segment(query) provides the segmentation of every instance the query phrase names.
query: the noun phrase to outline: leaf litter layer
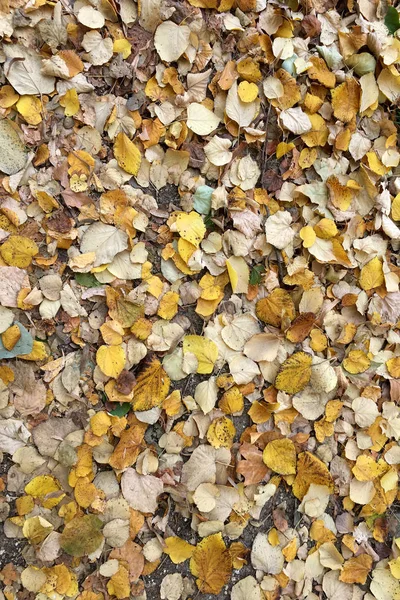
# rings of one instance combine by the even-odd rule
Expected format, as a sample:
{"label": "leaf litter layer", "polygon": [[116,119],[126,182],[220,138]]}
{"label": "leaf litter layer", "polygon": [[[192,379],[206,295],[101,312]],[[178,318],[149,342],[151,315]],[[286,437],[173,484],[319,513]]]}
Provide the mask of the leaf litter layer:
{"label": "leaf litter layer", "polygon": [[379,0],[287,2],[256,0],[83,0],[58,2],[3,0],[0,4],[1,50],[0,121],[0,449],[3,454],[0,515],[5,539],[1,577],[5,599],[77,600],[227,598],[253,600],[297,599],[400,600],[400,546],[398,473],[400,462],[400,303],[398,250],[400,245],[400,180],[398,140],[400,85],[400,22],[397,8]]}

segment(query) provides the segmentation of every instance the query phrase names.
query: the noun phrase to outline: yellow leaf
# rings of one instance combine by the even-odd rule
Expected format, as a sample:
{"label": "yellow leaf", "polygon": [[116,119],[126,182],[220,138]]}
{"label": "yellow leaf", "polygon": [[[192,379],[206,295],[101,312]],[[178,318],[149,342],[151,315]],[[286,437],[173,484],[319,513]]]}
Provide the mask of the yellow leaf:
{"label": "yellow leaf", "polygon": [[311,369],[312,357],[304,352],[297,352],[284,361],[277,376],[274,384],[277,389],[292,394],[297,393],[305,388],[309,381],[311,376]]}
{"label": "yellow leaf", "polygon": [[178,310],[179,295],[177,292],[169,291],[161,299],[160,304],[157,313],[162,319],[171,320],[176,314]]}
{"label": "yellow leaf", "polygon": [[4,242],[0,249],[0,252],[3,259],[7,264],[14,267],[18,267],[22,269],[27,268],[31,263],[34,256],[38,254],[39,250],[35,242],[29,238],[17,235],[12,235]]}
{"label": "yellow leaf", "polygon": [[250,276],[250,271],[248,266],[246,262],[243,257],[232,256],[226,261],[226,265],[233,293],[248,293],[248,288]]}
{"label": "yellow leaf", "polygon": [[327,486],[332,493],[334,489],[334,485],[332,477],[327,467],[321,460],[314,456],[309,452],[303,452],[298,455],[297,472],[292,488],[293,493],[297,498],[301,500],[307,492],[311,483]]}
{"label": "yellow leaf", "polygon": [[132,50],[132,47],[130,43],[127,39],[123,38],[119,39],[114,40],[113,45],[113,52],[116,53],[121,53],[123,57],[123,59],[127,59],[130,55]]}
{"label": "yellow leaf", "polygon": [[104,411],[98,411],[90,420],[90,426],[95,436],[102,436],[106,434],[108,430],[111,425],[111,417]]}
{"label": "yellow leaf", "polygon": [[270,100],[271,104],[275,107],[279,107],[282,111],[292,107],[299,102],[301,98],[301,94],[300,89],[296,82],[296,79],[291,76],[285,69],[281,68],[275,73],[274,77],[280,81],[283,87],[283,94],[278,98],[274,98]]}
{"label": "yellow leaf", "polygon": [[394,221],[400,221],[400,193],[395,196],[395,197],[392,202],[391,211],[391,215]]}
{"label": "yellow leaf", "polygon": [[43,506],[50,509],[57,505],[65,495],[62,493],[57,493],[62,489],[60,483],[53,476],[47,475],[41,475],[33,478],[25,487],[25,493],[34,498],[38,498]]}
{"label": "yellow leaf", "polygon": [[342,211],[347,211],[351,204],[354,194],[352,189],[346,186],[341,184],[336,176],[332,175],[326,180],[326,184],[328,188],[330,196],[330,200],[335,207]]}
{"label": "yellow leaf", "polygon": [[226,414],[233,414],[239,412],[243,409],[244,405],[243,395],[237,386],[233,386],[233,387],[226,391],[223,395],[218,405],[220,409]]}
{"label": "yellow leaf", "polygon": [[387,463],[382,460],[377,460],[373,457],[369,455],[362,454],[357,457],[356,463],[352,469],[353,474],[358,481],[371,481],[384,474],[388,469]]}
{"label": "yellow leaf", "polygon": [[361,350],[351,350],[343,361],[343,366],[345,370],[352,374],[359,374],[365,372],[370,366],[371,362],[366,353]]}
{"label": "yellow leaf", "polygon": [[129,573],[126,567],[120,564],[118,570],[110,579],[107,584],[107,590],[110,595],[115,597],[120,600],[130,597],[130,590]]}
{"label": "yellow leaf", "polygon": [[114,346],[118,346],[122,344],[124,333],[124,329],[118,321],[114,320],[109,320],[101,325],[100,329],[104,342],[108,345]]}
{"label": "yellow leaf", "polygon": [[375,288],[382,286],[384,283],[384,279],[383,268],[381,260],[377,257],[375,257],[364,266],[361,271],[359,282],[363,290],[368,291]]}
{"label": "yellow leaf", "polygon": [[291,439],[285,438],[287,439],[277,439],[268,443],[263,452],[263,462],[272,470],[282,475],[292,475],[296,473],[296,452],[294,444]]}
{"label": "yellow leaf", "polygon": [[386,362],[386,366],[390,376],[397,379],[400,378],[400,357],[395,357],[391,359],[390,359]]}
{"label": "yellow leaf", "polygon": [[206,230],[202,217],[193,210],[189,213],[181,212],[177,213],[175,224],[176,230],[182,238],[189,242],[194,246],[198,248],[201,241],[203,240]]}
{"label": "yellow leaf", "polygon": [[30,544],[36,545],[42,542],[54,529],[53,525],[41,516],[35,516],[25,520],[22,530],[24,537],[27,538]]}
{"label": "yellow leaf", "polygon": [[15,91],[10,85],[4,85],[0,90],[0,107],[4,109],[9,108],[15,104],[19,100],[19,95]]}
{"label": "yellow leaf", "polygon": [[61,106],[65,109],[64,113],[66,117],[70,117],[75,115],[79,111],[80,107],[80,103],[78,97],[77,90],[73,88],[68,90],[64,95],[60,97],[59,102]]}
{"label": "yellow leaf", "polygon": [[395,579],[400,579],[400,557],[396,557],[398,558],[389,561],[389,565],[390,571],[392,575]]}
{"label": "yellow leaf", "polygon": [[323,218],[314,226],[314,230],[317,236],[321,239],[330,239],[336,236],[338,232],[335,222],[331,219]]}
{"label": "yellow leaf", "polygon": [[85,478],[78,478],[74,489],[74,493],[75,499],[78,505],[83,508],[88,508],[96,498],[97,494],[97,490],[94,484],[90,482],[88,478],[84,477]]}
{"label": "yellow leaf", "polygon": [[256,82],[262,80],[262,75],[258,63],[254,60],[248,57],[241,61],[236,64],[237,71],[241,77],[249,82]]}
{"label": "yellow leaf", "polygon": [[38,125],[42,120],[41,109],[42,111],[42,105],[40,99],[34,96],[26,95],[21,96],[16,104],[16,108],[17,110],[25,120],[28,123],[32,125]]}
{"label": "yellow leaf", "polygon": [[325,62],[322,58],[312,56],[309,60],[313,65],[307,69],[307,74],[311,80],[316,80],[324,86],[328,88],[333,88],[336,82],[336,78],[334,74],[329,70]]}
{"label": "yellow leaf", "polygon": [[6,350],[11,351],[20,338],[21,336],[21,331],[18,325],[14,324],[14,325],[8,328],[5,332],[1,334],[1,339],[4,346]]}
{"label": "yellow leaf", "polygon": [[124,368],[126,359],[125,352],[122,346],[107,346],[103,345],[98,348],[96,355],[96,361],[98,366],[105,375],[116,379],[120,374]]}
{"label": "yellow leaf", "polygon": [[256,314],[259,319],[264,322],[275,327],[280,327],[283,321],[287,320],[292,321],[295,317],[295,309],[293,301],[291,297],[287,291],[280,288],[275,288],[269,296],[258,301],[256,305]]}
{"label": "yellow leaf", "polygon": [[179,564],[192,557],[195,547],[184,540],[178,537],[173,536],[165,538],[165,546],[163,550],[165,554],[169,555],[171,561],[175,564]]}
{"label": "yellow leaf", "polygon": [[231,448],[233,443],[234,438],[236,431],[235,427],[233,423],[229,418],[224,416],[214,420],[210,425],[207,434],[207,439],[210,444],[215,448]]}
{"label": "yellow leaf", "polygon": [[189,352],[194,354],[198,361],[197,373],[204,374],[210,374],[213,370],[215,362],[218,357],[218,347],[213,341],[198,335],[186,335],[183,341],[183,352],[185,353]]}
{"label": "yellow leaf", "polygon": [[238,87],[238,94],[241,101],[245,103],[249,103],[254,101],[258,95],[258,86],[254,83],[250,83],[246,81],[242,81]]}
{"label": "yellow leaf", "polygon": [[357,115],[360,104],[360,87],[357,81],[353,78],[349,78],[335,89],[331,91],[332,99],[332,106],[335,117],[345,123],[350,122]]}
{"label": "yellow leaf", "polygon": [[158,359],[153,359],[148,366],[143,369],[138,376],[136,384],[134,388],[133,405],[133,409],[139,411],[145,411],[157,406],[160,406],[168,394],[170,385],[170,380]]}
{"label": "yellow leaf", "polygon": [[309,114],[308,117],[311,123],[312,127],[311,131],[302,135],[301,134],[301,138],[308,147],[312,148],[318,146],[324,146],[328,138],[329,132],[327,125],[323,118],[318,114]]}
{"label": "yellow leaf", "polygon": [[350,584],[358,583],[361,584],[365,584],[370,573],[373,561],[372,557],[367,554],[362,554],[351,558],[344,563],[339,577],[340,581]]}
{"label": "yellow leaf", "polygon": [[229,581],[232,569],[232,558],[223,540],[221,532],[204,538],[196,547],[190,561],[190,571],[196,578],[197,586],[201,593],[219,594],[225,584]]}
{"label": "yellow leaf", "polygon": [[129,139],[125,133],[120,132],[116,137],[113,149],[114,155],[120,167],[127,172],[133,175],[137,175],[141,164],[141,154],[137,146]]}
{"label": "yellow leaf", "polygon": [[300,237],[303,241],[303,244],[304,248],[308,248],[314,244],[316,240],[316,234],[314,230],[311,226],[306,226],[301,229],[299,233]]}
{"label": "yellow leaf", "polygon": [[295,144],[293,143],[280,142],[277,146],[276,151],[276,158],[278,159],[288,153],[294,148],[295,148]]}
{"label": "yellow leaf", "polygon": [[44,342],[34,340],[32,349],[29,354],[22,355],[18,355],[18,358],[25,360],[37,362],[37,361],[41,361],[48,358],[49,354],[45,345]]}
{"label": "yellow leaf", "polygon": [[314,163],[318,156],[318,152],[315,147],[310,149],[308,148],[303,148],[300,153],[299,159],[298,160],[299,166],[303,169],[310,168]]}

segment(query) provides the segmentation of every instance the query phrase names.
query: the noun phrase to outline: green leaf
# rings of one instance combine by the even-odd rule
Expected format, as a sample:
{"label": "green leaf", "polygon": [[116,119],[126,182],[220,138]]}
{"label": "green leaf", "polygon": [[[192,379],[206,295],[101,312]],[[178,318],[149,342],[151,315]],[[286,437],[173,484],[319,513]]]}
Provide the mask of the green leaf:
{"label": "green leaf", "polygon": [[122,417],[126,415],[132,407],[131,403],[127,402],[123,403],[119,403],[113,410],[107,412],[111,415],[113,416]]}
{"label": "green leaf", "polygon": [[391,34],[394,34],[400,27],[399,13],[398,12],[393,6],[389,6],[384,21],[387,28]]}
{"label": "green leaf", "polygon": [[212,220],[211,213],[209,213],[209,214],[205,216],[204,221],[205,226],[208,231],[213,231],[215,230],[215,226],[213,221]]}
{"label": "green leaf", "polygon": [[203,185],[198,187],[194,195],[194,201],[193,206],[196,211],[201,214],[207,215],[210,211],[211,207],[211,197],[214,189],[207,185]]}
{"label": "green leaf", "polygon": [[68,554],[72,556],[79,557],[90,554],[99,548],[103,541],[103,536],[100,530],[103,525],[102,521],[95,515],[87,515],[76,517],[67,523],[61,535],[60,542],[61,548]]}
{"label": "green leaf", "polygon": [[89,288],[94,287],[99,287],[103,285],[96,279],[96,278],[93,274],[87,273],[76,273],[75,276],[77,283],[85,287]]}
{"label": "green leaf", "polygon": [[250,285],[256,285],[260,284],[261,280],[262,273],[264,273],[265,269],[264,265],[256,265],[252,270],[250,274]]}

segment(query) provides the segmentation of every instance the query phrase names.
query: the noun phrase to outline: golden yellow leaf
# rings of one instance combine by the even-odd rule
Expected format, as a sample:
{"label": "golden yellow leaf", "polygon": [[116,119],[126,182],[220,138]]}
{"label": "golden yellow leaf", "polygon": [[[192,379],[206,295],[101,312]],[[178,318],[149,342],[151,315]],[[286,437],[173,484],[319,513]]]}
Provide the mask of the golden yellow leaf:
{"label": "golden yellow leaf", "polygon": [[357,480],[365,482],[367,481],[371,481],[383,475],[389,468],[386,462],[381,459],[377,461],[375,458],[370,455],[361,454],[357,458],[356,463],[352,469],[352,471]]}
{"label": "golden yellow leaf", "polygon": [[287,439],[277,439],[268,443],[263,452],[263,462],[272,470],[282,475],[292,475],[296,473],[296,452],[294,444],[291,439],[285,438]]}
{"label": "golden yellow leaf", "polygon": [[40,475],[33,478],[25,487],[25,493],[35,498],[39,499],[43,507],[51,509],[61,501],[65,494],[61,493],[57,493],[62,489],[60,484],[55,477],[48,475]]}
{"label": "golden yellow leaf", "polygon": [[184,540],[178,537],[173,536],[165,538],[165,545],[163,550],[165,554],[169,555],[171,561],[175,564],[179,564],[192,557],[194,551],[196,547],[190,544]]}
{"label": "golden yellow leaf", "polygon": [[308,117],[311,123],[312,127],[311,131],[300,136],[304,142],[309,148],[313,148],[319,146],[324,146],[328,140],[329,131],[325,121],[319,114],[309,114]]}
{"label": "golden yellow leaf", "polygon": [[245,103],[249,103],[254,101],[258,95],[258,86],[254,83],[250,83],[246,81],[242,81],[238,87],[238,94],[241,101]]}
{"label": "golden yellow leaf", "polygon": [[334,74],[328,68],[324,60],[318,57],[312,56],[309,60],[312,64],[312,66],[308,68],[307,73],[308,77],[312,80],[316,80],[324,86],[328,88],[333,88],[336,82],[336,78]]}
{"label": "golden yellow leaf", "polygon": [[395,357],[391,359],[390,359],[386,362],[386,366],[389,373],[391,377],[396,378],[400,378],[400,357]]}
{"label": "golden yellow leaf", "polygon": [[312,356],[303,352],[297,352],[284,361],[277,376],[274,384],[277,389],[292,394],[297,393],[305,388],[309,381],[311,376],[311,372]]}
{"label": "golden yellow leaf", "polygon": [[26,268],[32,263],[32,258],[38,254],[39,250],[35,242],[29,238],[17,235],[12,235],[1,245],[0,252],[3,259],[7,264],[14,267],[18,267],[22,269]]}
{"label": "golden yellow leaf", "polygon": [[360,104],[360,95],[361,93],[359,84],[354,78],[350,78],[331,91],[332,99],[332,106],[335,117],[345,123],[350,122],[357,115]]}
{"label": "golden yellow leaf", "polygon": [[365,584],[370,573],[373,561],[372,557],[367,554],[362,554],[351,558],[344,563],[339,577],[340,581],[350,584],[358,583],[361,584]]}
{"label": "golden yellow leaf", "polygon": [[130,590],[129,573],[127,568],[120,563],[118,571],[110,578],[107,584],[107,590],[110,595],[115,597],[119,600],[121,600],[125,598],[129,598],[130,594]]}
{"label": "golden yellow leaf", "polygon": [[68,90],[64,95],[60,97],[59,102],[62,107],[64,107],[64,113],[66,117],[70,117],[75,115],[80,109],[80,104],[78,96],[76,89],[73,88]]}
{"label": "golden yellow leaf", "polygon": [[90,426],[95,436],[102,436],[106,434],[108,430],[111,425],[111,417],[104,411],[98,411],[90,420]]}
{"label": "golden yellow leaf", "polygon": [[308,248],[312,246],[315,242],[316,238],[316,234],[314,230],[311,226],[306,226],[301,229],[299,233],[300,237],[303,241],[303,244],[304,248]]}
{"label": "golden yellow leaf", "polygon": [[15,91],[10,85],[3,85],[0,90],[0,107],[5,109],[10,107],[14,105],[18,101],[19,95]]}
{"label": "golden yellow leaf", "polygon": [[239,412],[243,409],[244,405],[243,395],[237,386],[234,386],[225,392],[220,400],[218,405],[220,409],[226,414],[233,414]]}
{"label": "golden yellow leaf", "polygon": [[18,355],[18,358],[25,360],[32,361],[40,361],[48,358],[49,354],[45,345],[44,342],[39,341],[34,339],[32,349],[30,353],[22,355]]}
{"label": "golden yellow leaf", "polygon": [[161,299],[160,304],[157,313],[159,317],[163,319],[170,320],[175,316],[178,311],[178,303],[180,298],[178,292],[168,291]]}
{"label": "golden yellow leaf", "polygon": [[88,478],[84,477],[85,478],[78,478],[74,490],[74,496],[77,503],[80,507],[84,508],[88,508],[96,498],[97,494],[97,490],[94,484],[90,482]]}
{"label": "golden yellow leaf", "polygon": [[125,352],[121,345],[109,346],[102,345],[98,349],[96,355],[96,360],[97,364],[103,373],[107,376],[116,379],[120,374],[124,368],[126,359]]}
{"label": "golden yellow leaf", "polygon": [[120,167],[127,172],[133,175],[137,175],[141,164],[141,154],[138,148],[128,137],[124,132],[120,132],[116,137],[113,149],[114,155]]}
{"label": "golden yellow leaf", "polygon": [[133,409],[139,411],[145,411],[157,406],[160,406],[168,394],[170,385],[170,379],[158,359],[154,358],[138,375],[136,384],[134,388],[133,403]]}
{"label": "golden yellow leaf", "polygon": [[194,246],[198,248],[201,241],[203,240],[206,230],[202,217],[196,211],[192,211],[189,213],[181,212],[177,213],[175,225],[177,231],[182,238],[189,242]]}
{"label": "golden yellow leaf", "polygon": [[365,372],[370,366],[371,362],[366,353],[361,350],[351,350],[343,361],[343,366],[345,370],[352,374],[359,374]]}
{"label": "golden yellow leaf", "polygon": [[25,121],[31,125],[38,125],[42,121],[42,117],[41,113],[42,109],[42,104],[39,97],[38,99],[36,96],[25,95],[21,96],[16,104],[16,108],[19,113],[25,120]]}
{"label": "golden yellow leaf", "polygon": [[294,148],[295,148],[295,144],[293,143],[280,142],[277,146],[276,151],[276,158],[278,159],[288,153]]}
{"label": "golden yellow leaf", "polygon": [[352,189],[346,186],[341,184],[336,176],[332,175],[326,180],[326,184],[328,188],[330,196],[330,200],[335,207],[342,211],[347,211],[350,206],[354,196],[354,193]]}
{"label": "golden yellow leaf", "polygon": [[336,236],[338,232],[335,222],[331,219],[323,218],[314,226],[314,230],[317,236],[321,239],[330,239]]}
{"label": "golden yellow leaf", "polygon": [[332,477],[326,465],[319,459],[309,452],[303,452],[298,455],[297,468],[297,472],[296,477],[293,483],[292,490],[296,497],[301,500],[307,492],[311,483],[327,486],[332,493],[334,489],[334,485]]}
{"label": "golden yellow leaf", "polygon": [[25,538],[27,538],[30,544],[36,545],[42,542],[54,529],[53,525],[41,516],[36,516],[26,519],[22,528],[22,532]]}
{"label": "golden yellow leaf", "polygon": [[127,59],[130,55],[132,51],[132,47],[129,41],[125,38],[122,38],[114,40],[113,45],[113,52],[116,53],[121,53],[123,58],[123,59]]}
{"label": "golden yellow leaf", "polygon": [[288,292],[280,288],[275,288],[269,296],[258,301],[256,305],[256,314],[259,319],[264,322],[275,327],[280,327],[283,321],[292,321],[295,317],[295,307],[292,299]]}
{"label": "golden yellow leaf", "polygon": [[226,261],[226,265],[232,289],[233,293],[248,293],[248,288],[250,276],[250,270],[247,263],[243,257],[232,256]]}
{"label": "golden yellow leaf", "polygon": [[210,425],[207,432],[207,441],[215,448],[231,448],[233,443],[234,437],[236,433],[235,427],[233,423],[229,418],[224,416],[214,420]]}
{"label": "golden yellow leaf", "polygon": [[393,198],[391,209],[391,215],[394,221],[400,221],[400,193]]}
{"label": "golden yellow leaf", "polygon": [[299,102],[301,98],[301,94],[300,89],[296,82],[296,79],[291,76],[285,69],[281,68],[277,70],[274,76],[280,81],[282,85],[284,90],[283,94],[279,98],[270,100],[271,104],[275,107],[279,107],[282,111],[292,107]]}
{"label": "golden yellow leaf", "polygon": [[11,351],[15,345],[21,337],[21,331],[18,325],[15,324],[10,327],[3,333],[1,335],[1,339],[2,343],[6,350]]}
{"label": "golden yellow leaf", "polygon": [[375,257],[364,266],[361,271],[359,282],[362,289],[367,291],[375,288],[379,287],[384,284],[384,278],[382,262],[378,257]]}
{"label": "golden yellow leaf", "polygon": [[259,65],[256,61],[248,57],[241,61],[237,62],[236,67],[238,72],[241,77],[249,82],[256,82],[261,80],[262,76]]}
{"label": "golden yellow leaf", "polygon": [[314,163],[318,156],[318,152],[316,148],[303,148],[300,153],[300,154],[298,161],[299,165],[302,169],[310,168]]}
{"label": "golden yellow leaf", "polygon": [[185,353],[189,352],[195,355],[198,361],[197,373],[204,374],[210,374],[213,370],[215,362],[218,357],[218,346],[211,340],[199,335],[186,335],[183,341],[183,352]]}
{"label": "golden yellow leaf", "polygon": [[196,547],[190,561],[190,571],[196,578],[197,586],[201,593],[219,594],[224,586],[229,580],[232,569],[232,558],[223,540],[221,532],[204,538]]}

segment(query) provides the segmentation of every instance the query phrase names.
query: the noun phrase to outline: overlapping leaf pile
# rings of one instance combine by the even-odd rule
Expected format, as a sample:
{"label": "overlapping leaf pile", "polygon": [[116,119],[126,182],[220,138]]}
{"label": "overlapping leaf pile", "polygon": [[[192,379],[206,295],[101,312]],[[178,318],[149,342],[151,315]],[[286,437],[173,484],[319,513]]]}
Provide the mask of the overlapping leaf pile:
{"label": "overlapping leaf pile", "polygon": [[[294,0],[270,2],[263,0],[66,0],[61,2],[1,0],[0,9],[2,75],[0,93],[0,446],[6,467],[0,483],[6,566],[0,572],[6,598],[102,600],[127,598],[185,600],[199,593],[237,600],[273,600],[281,598],[344,600],[400,600],[400,496],[397,485],[400,460],[400,182],[398,138],[400,87],[400,23],[397,8],[379,0]],[[13,562],[6,553],[23,539],[23,553]]]}

